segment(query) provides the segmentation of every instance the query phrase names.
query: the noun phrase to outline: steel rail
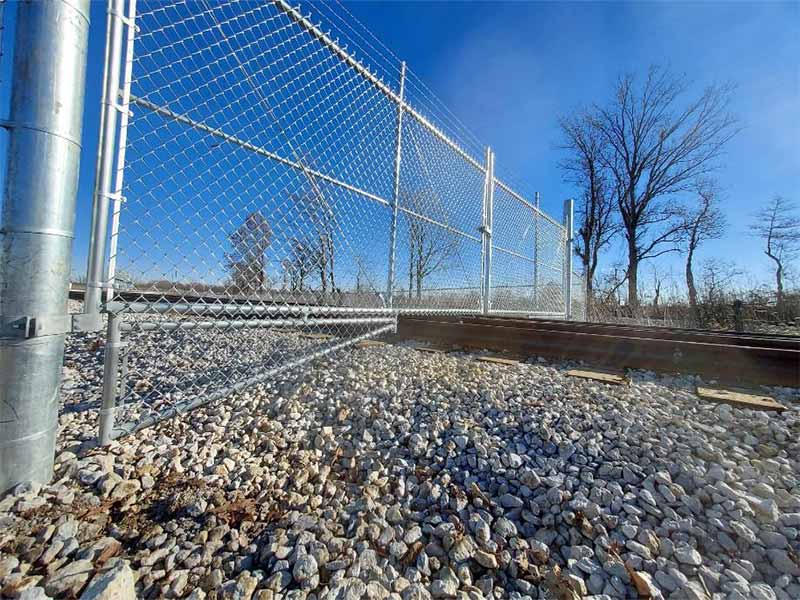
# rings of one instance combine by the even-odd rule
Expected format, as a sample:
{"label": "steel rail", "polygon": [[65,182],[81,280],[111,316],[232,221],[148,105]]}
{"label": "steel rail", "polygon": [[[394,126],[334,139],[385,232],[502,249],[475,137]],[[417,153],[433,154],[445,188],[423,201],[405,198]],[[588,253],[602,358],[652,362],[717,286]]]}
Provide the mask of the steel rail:
{"label": "steel rail", "polygon": [[655,328],[638,328],[638,332],[629,330],[615,331],[613,326],[592,328],[580,323],[558,322],[542,322],[483,317],[460,319],[436,317],[400,317],[398,325],[398,337],[402,339],[422,339],[450,345],[510,352],[516,354],[545,356],[561,360],[581,360],[604,366],[643,369],[665,372],[691,373],[731,383],[748,383],[800,387],[800,340],[795,342],[783,338],[773,339],[761,337],[727,335],[703,334],[691,331],[682,334],[677,330],[662,332]]}
{"label": "steel rail", "polygon": [[517,326],[535,329],[556,329],[564,331],[617,335],[626,337],[653,338],[668,340],[687,341],[751,346],[764,345],[772,347],[800,350],[800,337],[749,332],[719,331],[696,329],[672,328],[653,326],[630,325],[606,323],[572,322],[536,320],[522,319],[510,317],[484,319],[479,316],[458,319],[459,322],[482,324]]}

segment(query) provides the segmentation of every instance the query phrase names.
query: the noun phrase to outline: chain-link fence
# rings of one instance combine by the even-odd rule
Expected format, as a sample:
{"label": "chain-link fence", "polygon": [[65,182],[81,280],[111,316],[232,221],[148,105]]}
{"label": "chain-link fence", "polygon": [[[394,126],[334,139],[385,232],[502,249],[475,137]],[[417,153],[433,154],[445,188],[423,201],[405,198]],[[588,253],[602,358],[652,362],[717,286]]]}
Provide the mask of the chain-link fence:
{"label": "chain-link fence", "polygon": [[[566,317],[571,287],[568,228],[543,213],[520,189],[494,177],[493,158],[402,63],[336,4],[313,4],[323,26],[282,0],[254,2],[111,0],[104,111],[96,214],[108,201],[112,217],[108,228],[95,214],[93,260],[108,264],[104,274],[94,282],[90,267],[88,289],[104,288],[104,309],[110,315],[101,438],[110,439],[228,394],[360,340],[392,331],[402,312],[495,313]],[[102,177],[105,163],[114,164],[113,176]],[[109,238],[108,260],[102,242]]]}

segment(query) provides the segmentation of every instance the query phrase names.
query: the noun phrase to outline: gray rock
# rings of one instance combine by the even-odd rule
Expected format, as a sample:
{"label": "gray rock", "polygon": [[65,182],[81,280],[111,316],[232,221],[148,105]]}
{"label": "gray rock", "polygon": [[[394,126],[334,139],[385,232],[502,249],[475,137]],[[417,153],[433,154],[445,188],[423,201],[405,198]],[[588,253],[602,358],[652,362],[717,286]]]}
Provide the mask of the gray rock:
{"label": "gray rock", "polygon": [[303,554],[296,559],[292,573],[295,580],[301,583],[307,582],[318,576],[318,564],[315,558],[309,554]]}
{"label": "gray rock", "polygon": [[16,595],[16,600],[48,600],[48,597],[45,591],[42,587],[34,586],[35,587],[30,587],[23,590]]}
{"label": "gray rock", "polygon": [[498,563],[497,558],[494,554],[481,550],[477,550],[474,555],[474,560],[483,567],[489,569],[494,569],[498,568]]}
{"label": "gray rock", "polygon": [[499,500],[500,504],[505,508],[519,508],[525,505],[520,498],[508,493],[501,496]]}
{"label": "gray rock", "polygon": [[454,572],[449,567],[445,567],[437,573],[436,579],[432,583],[430,587],[430,592],[434,598],[455,598],[459,588],[459,580]]}
{"label": "gray rock", "polygon": [[800,565],[790,557],[787,551],[782,549],[767,549],[767,555],[770,562],[776,570],[782,574],[787,574],[795,576],[800,576]]}
{"label": "gray rock", "polygon": [[77,596],[80,591],[94,572],[93,564],[87,560],[77,560],[69,563],[56,571],[46,579],[45,591],[48,596],[55,596],[70,595]]}
{"label": "gray rock", "polygon": [[687,544],[683,543],[675,546],[673,554],[676,560],[681,563],[699,567],[702,563],[702,558],[699,552]]}
{"label": "gray rock", "polygon": [[135,581],[134,574],[128,563],[124,561],[117,561],[111,569],[98,571],[93,578],[81,596],[81,600],[136,600],[136,595],[134,587]]}

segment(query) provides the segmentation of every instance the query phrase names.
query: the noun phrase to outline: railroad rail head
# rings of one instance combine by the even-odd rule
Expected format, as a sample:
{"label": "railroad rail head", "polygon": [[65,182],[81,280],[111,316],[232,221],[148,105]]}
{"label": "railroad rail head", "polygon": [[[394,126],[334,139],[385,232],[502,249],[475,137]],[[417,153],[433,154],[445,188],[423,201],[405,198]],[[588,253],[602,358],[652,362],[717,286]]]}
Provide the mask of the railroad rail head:
{"label": "railroad rail head", "polygon": [[564,360],[577,360],[605,367],[642,369],[665,373],[695,374],[721,383],[770,385],[800,387],[800,338],[755,334],[743,334],[567,322],[543,321],[494,317],[465,317],[416,316],[399,318],[397,338],[424,340],[442,346],[456,346]]}

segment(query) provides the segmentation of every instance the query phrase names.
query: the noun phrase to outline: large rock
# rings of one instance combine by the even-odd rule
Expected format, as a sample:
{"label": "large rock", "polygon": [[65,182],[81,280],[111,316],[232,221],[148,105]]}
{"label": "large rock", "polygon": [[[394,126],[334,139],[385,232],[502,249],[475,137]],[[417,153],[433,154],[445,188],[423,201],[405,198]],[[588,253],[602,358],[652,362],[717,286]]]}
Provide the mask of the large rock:
{"label": "large rock", "polygon": [[67,564],[53,573],[47,580],[45,590],[48,596],[77,596],[80,592],[90,577],[94,572],[93,564],[87,560],[79,560]]}
{"label": "large rock", "polygon": [[111,569],[100,571],[96,574],[89,585],[81,596],[81,600],[136,600],[134,574],[128,563],[124,561],[118,561]]}

